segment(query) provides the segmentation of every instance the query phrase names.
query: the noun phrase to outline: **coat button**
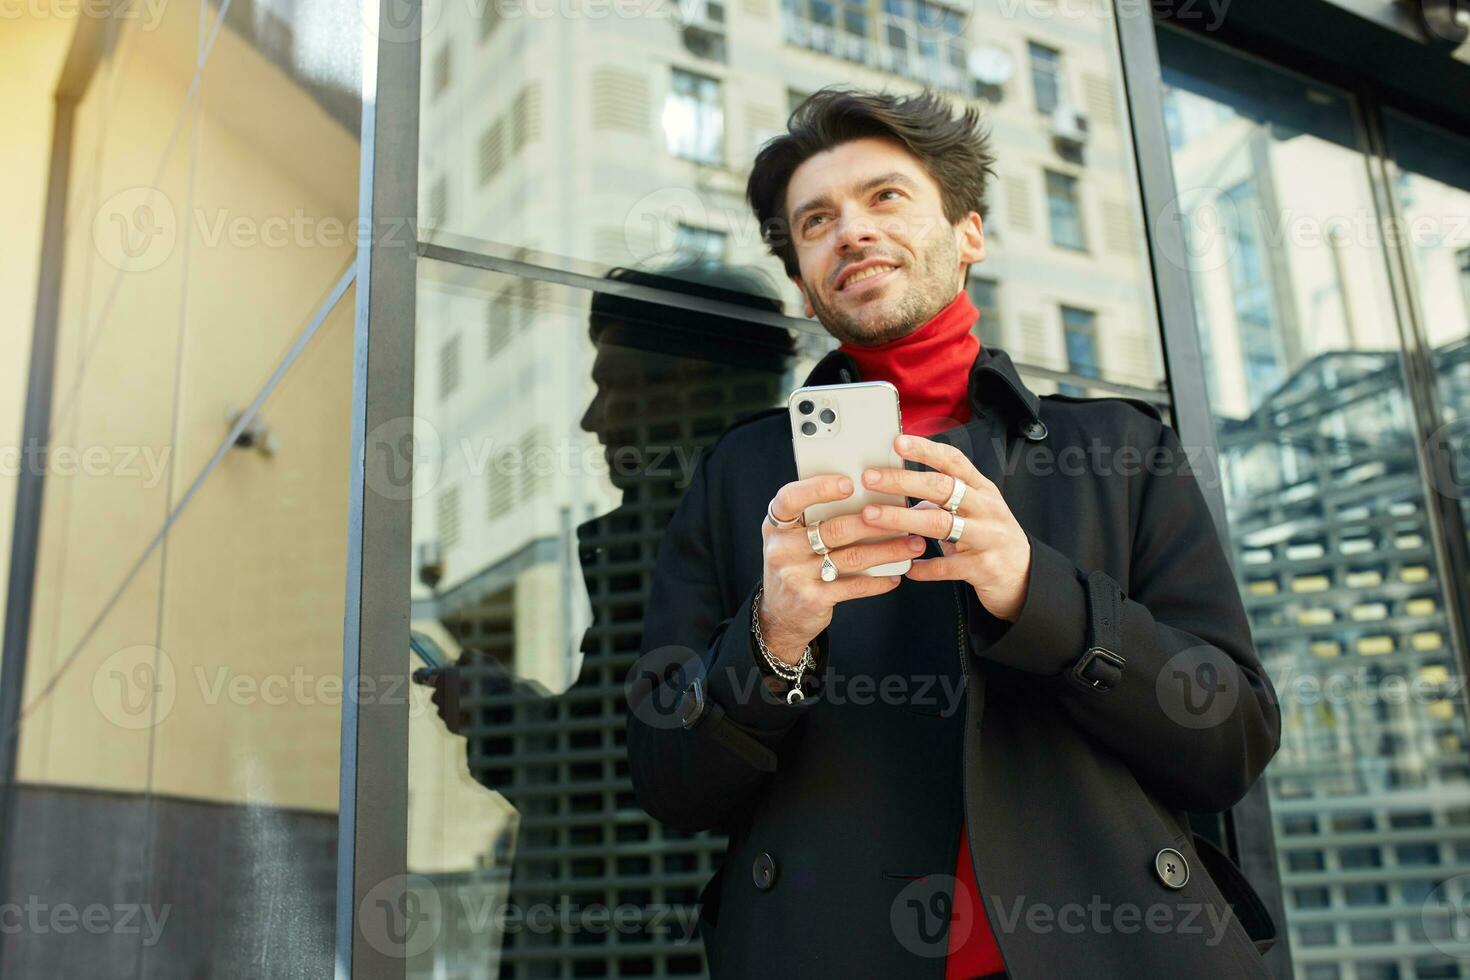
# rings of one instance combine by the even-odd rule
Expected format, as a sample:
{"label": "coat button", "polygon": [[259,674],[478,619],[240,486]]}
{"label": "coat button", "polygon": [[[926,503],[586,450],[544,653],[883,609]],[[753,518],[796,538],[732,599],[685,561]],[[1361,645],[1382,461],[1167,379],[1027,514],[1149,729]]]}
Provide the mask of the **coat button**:
{"label": "coat button", "polygon": [[762,852],[754,860],[752,868],[752,875],[756,887],[761,890],[769,890],[774,884],[777,870],[774,858],[767,852]]}
{"label": "coat button", "polygon": [[1021,427],[1022,434],[1030,441],[1040,441],[1047,436],[1048,430],[1045,424],[1039,420],[1030,420]]}
{"label": "coat button", "polygon": [[1164,848],[1159,851],[1155,858],[1155,871],[1161,882],[1166,886],[1173,889],[1182,889],[1189,879],[1189,870],[1187,862],[1181,852],[1172,848]]}

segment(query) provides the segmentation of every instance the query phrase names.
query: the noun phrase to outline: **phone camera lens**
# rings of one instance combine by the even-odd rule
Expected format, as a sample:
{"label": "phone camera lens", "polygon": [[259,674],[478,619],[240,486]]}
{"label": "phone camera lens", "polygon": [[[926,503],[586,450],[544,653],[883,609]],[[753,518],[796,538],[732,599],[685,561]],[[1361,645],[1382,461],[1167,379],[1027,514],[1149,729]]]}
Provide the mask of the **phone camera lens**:
{"label": "phone camera lens", "polygon": [[806,415],[811,414],[814,409],[814,403],[809,400],[803,400],[798,403],[798,409],[801,414]]}
{"label": "phone camera lens", "polygon": [[829,409],[824,409],[819,416],[822,422],[829,424],[835,421],[835,413]]}
{"label": "phone camera lens", "polygon": [[806,421],[802,423],[801,430],[804,434],[810,436],[815,434],[817,430],[816,424],[810,421]]}

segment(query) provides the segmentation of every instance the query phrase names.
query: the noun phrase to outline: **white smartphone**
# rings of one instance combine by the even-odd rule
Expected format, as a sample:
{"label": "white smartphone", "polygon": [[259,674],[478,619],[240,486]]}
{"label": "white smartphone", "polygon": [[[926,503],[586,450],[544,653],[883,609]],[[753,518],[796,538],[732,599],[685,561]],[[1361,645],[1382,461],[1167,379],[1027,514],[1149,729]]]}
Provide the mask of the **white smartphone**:
{"label": "white smartphone", "polygon": [[[846,384],[803,387],[792,392],[788,400],[794,453],[799,480],[825,474],[847,475],[855,490],[848,498],[808,506],[804,515],[808,525],[824,519],[860,512],[869,503],[907,506],[906,496],[870,490],[862,483],[861,474],[868,467],[904,468],[905,462],[893,447],[893,441],[902,431],[897,387],[884,380]],[[870,567],[858,573],[873,576],[901,575],[910,569],[911,558]],[[904,536],[906,532],[884,532],[862,540],[879,541]]]}

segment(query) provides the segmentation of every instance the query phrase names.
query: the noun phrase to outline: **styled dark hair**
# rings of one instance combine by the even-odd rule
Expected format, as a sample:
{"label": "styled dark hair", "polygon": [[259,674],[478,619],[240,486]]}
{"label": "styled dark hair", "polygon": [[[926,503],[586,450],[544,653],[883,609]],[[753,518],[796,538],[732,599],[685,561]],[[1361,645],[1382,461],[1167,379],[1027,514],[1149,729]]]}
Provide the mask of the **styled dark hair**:
{"label": "styled dark hair", "polygon": [[953,226],[972,210],[986,217],[985,189],[995,173],[988,132],[979,128],[980,112],[968,106],[959,118],[952,118],[952,105],[927,87],[913,97],[870,92],[832,85],[815,92],[794,109],[787,121],[788,132],[766,142],[757,153],[745,190],[770,253],[781,260],[789,277],[800,273],[786,215],[788,183],[793,172],[811,156],[861,137],[884,137],[898,141],[918,158],[939,187],[944,215]]}

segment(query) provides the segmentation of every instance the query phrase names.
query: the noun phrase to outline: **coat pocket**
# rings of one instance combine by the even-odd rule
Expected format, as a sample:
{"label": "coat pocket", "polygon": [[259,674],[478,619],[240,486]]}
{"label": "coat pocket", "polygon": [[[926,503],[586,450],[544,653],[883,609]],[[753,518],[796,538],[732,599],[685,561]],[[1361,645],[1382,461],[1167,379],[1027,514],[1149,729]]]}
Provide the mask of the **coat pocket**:
{"label": "coat pocket", "polygon": [[1192,835],[1193,846],[1209,877],[1213,880],[1258,951],[1263,955],[1274,945],[1278,937],[1276,924],[1258,894],[1240,869],[1229,857],[1207,838],[1196,833]]}

